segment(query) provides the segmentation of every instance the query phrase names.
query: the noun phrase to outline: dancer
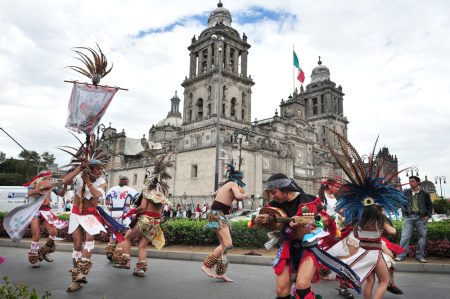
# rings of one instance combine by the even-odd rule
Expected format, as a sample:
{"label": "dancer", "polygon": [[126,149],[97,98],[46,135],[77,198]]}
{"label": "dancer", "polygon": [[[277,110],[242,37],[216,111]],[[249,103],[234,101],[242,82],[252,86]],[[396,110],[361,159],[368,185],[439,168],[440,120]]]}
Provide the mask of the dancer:
{"label": "dancer", "polygon": [[[242,180],[243,178],[243,173],[234,169],[234,165],[228,163],[227,170],[228,180],[215,192],[213,203],[207,217],[209,222],[205,227],[215,229],[220,243],[204,260],[201,269],[204,272],[210,277],[221,279],[228,283],[234,281],[225,274],[228,268],[228,263],[227,252],[233,248],[230,225],[225,216],[229,214],[234,201],[235,200],[241,201],[247,197],[244,190],[245,184]],[[214,266],[216,269],[214,274],[213,270]]]}
{"label": "dancer", "polygon": [[[98,205],[99,199],[105,195],[107,185],[105,179],[102,177],[104,165],[100,160],[92,159],[87,162],[83,160],[79,166],[65,176],[64,181],[65,184],[72,184],[74,190],[73,205],[72,211],[70,218],[68,233],[72,235],[74,246],[72,255],[73,263],[73,269],[71,269],[72,277],[72,282],[66,292],[72,292],[81,288],[83,283],[87,283],[86,277],[92,265],[91,257],[95,242],[94,236],[102,232],[107,232],[101,223],[101,219],[96,208]],[[85,236],[85,242],[84,249],[82,252],[83,232]]]}
{"label": "dancer", "polygon": [[[118,222],[124,226],[128,228],[131,221],[129,217],[123,218],[123,215],[130,210],[130,206],[134,201],[139,194],[140,193],[128,186],[129,181],[126,176],[120,176],[119,181],[119,185],[115,186],[108,190],[106,194],[106,204],[109,208],[111,218],[112,217]],[[105,253],[108,259],[111,260],[116,247],[116,239],[113,233],[111,236],[109,242],[105,248]]]}
{"label": "dancer", "polygon": [[[67,222],[58,219],[51,211],[50,205],[52,192],[58,195],[63,196],[66,189],[66,185],[61,191],[55,188],[56,182],[52,181],[52,172],[46,170],[41,172],[28,183],[23,185],[28,188],[27,195],[30,201],[25,204],[14,209],[6,215],[3,223],[6,230],[14,242],[19,242],[28,226],[30,226],[32,237],[32,241],[28,255],[28,259],[32,267],[36,268],[40,267],[40,262],[44,260],[48,262],[54,262],[50,254],[55,251],[55,240],[58,240],[57,236],[57,230],[67,226]],[[44,246],[40,248],[39,242],[41,235],[41,225],[43,225],[49,236]]]}
{"label": "dancer", "polygon": [[[375,164],[375,146],[366,166],[353,146],[341,134],[331,131],[337,139],[341,150],[345,155],[338,154],[331,146],[327,147],[349,179],[348,183],[342,186],[336,210],[344,209],[345,222],[353,225],[354,236],[359,240],[359,247],[356,253],[344,260],[358,275],[362,284],[365,280],[364,299],[378,299],[383,298],[389,282],[389,275],[387,266],[382,253],[382,233],[395,234],[395,229],[387,221],[380,208],[384,209],[387,214],[397,214],[397,210],[405,203],[406,199],[402,192],[388,183],[399,174],[390,174],[386,177],[378,177],[383,163]],[[375,273],[379,281],[372,298],[372,294],[375,282]],[[339,242],[327,252],[333,254],[333,248],[339,246]]]}
{"label": "dancer", "polygon": [[[270,176],[266,183],[267,190],[272,200],[268,204],[276,212],[278,208],[285,213],[289,222],[282,227],[283,242],[273,263],[274,270],[276,275],[276,289],[277,299],[291,299],[292,277],[295,277],[295,299],[309,299],[318,298],[311,289],[311,283],[319,280],[319,261],[330,269],[349,279],[357,286],[357,278],[347,266],[318,248],[318,239],[323,233],[323,228],[322,216],[329,225],[329,234],[335,235],[336,226],[331,224],[332,221],[323,209],[319,198],[306,194],[296,182],[281,173]],[[264,207],[254,221],[258,225],[266,226],[272,221],[279,221],[268,215]],[[298,218],[306,220],[296,224]]]}
{"label": "dancer", "polygon": [[132,241],[137,238],[141,238],[138,245],[138,261],[134,269],[133,274],[140,277],[144,277],[148,267],[146,247],[150,242],[156,249],[161,249],[165,244],[165,240],[163,232],[160,226],[163,208],[165,204],[170,204],[167,197],[169,187],[166,180],[172,178],[167,172],[167,168],[173,164],[165,159],[170,155],[165,155],[156,160],[153,175],[149,178],[146,176],[144,183],[145,187],[135,204],[137,208],[131,210],[122,217],[125,218],[135,214],[136,216],[136,221],[130,225],[131,229],[126,233],[125,238],[116,248],[113,254],[113,266],[117,268],[130,269],[130,256]]}

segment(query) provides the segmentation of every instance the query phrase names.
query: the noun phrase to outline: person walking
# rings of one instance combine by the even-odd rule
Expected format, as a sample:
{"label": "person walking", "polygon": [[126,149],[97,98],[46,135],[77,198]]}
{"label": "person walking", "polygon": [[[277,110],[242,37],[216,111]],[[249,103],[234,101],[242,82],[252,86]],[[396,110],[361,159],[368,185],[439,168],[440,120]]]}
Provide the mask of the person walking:
{"label": "person walking", "polygon": [[413,235],[414,227],[416,227],[418,235],[418,242],[415,256],[417,261],[423,263],[427,263],[424,254],[426,242],[427,228],[427,223],[432,214],[432,204],[429,193],[420,188],[420,178],[416,176],[411,176],[409,179],[410,188],[403,192],[407,199],[407,203],[402,208],[403,222],[400,246],[404,248],[404,252],[397,256],[395,260],[399,262],[405,260],[409,250],[410,239]]}

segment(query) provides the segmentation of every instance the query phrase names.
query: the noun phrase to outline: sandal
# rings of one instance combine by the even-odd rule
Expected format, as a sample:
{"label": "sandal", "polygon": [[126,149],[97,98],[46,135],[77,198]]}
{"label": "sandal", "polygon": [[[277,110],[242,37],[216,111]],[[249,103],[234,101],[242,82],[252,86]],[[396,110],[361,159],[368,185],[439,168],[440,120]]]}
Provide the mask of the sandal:
{"label": "sandal", "polygon": [[337,288],[337,289],[339,293],[339,295],[340,295],[347,299],[353,299],[354,297],[352,293],[346,288]]}

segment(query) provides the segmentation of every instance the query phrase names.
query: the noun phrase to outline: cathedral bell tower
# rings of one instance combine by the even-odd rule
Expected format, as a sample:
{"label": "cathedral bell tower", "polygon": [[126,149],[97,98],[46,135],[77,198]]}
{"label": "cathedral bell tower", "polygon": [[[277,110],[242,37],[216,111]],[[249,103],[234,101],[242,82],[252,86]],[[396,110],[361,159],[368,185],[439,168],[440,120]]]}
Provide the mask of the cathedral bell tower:
{"label": "cathedral bell tower", "polygon": [[340,85],[336,87],[336,83],[330,80],[330,69],[323,64],[319,57],[318,65],[313,70],[311,76],[311,82],[307,85],[305,91],[302,87],[298,95],[304,104],[305,112],[305,116],[308,122],[313,126],[318,138],[318,143],[322,144],[326,142],[334,145],[335,141],[326,129],[331,129],[347,137],[347,129],[348,119],[344,116],[343,101],[344,94]]}
{"label": "cathedral bell tower", "polygon": [[[219,2],[216,9],[212,11],[208,19],[208,26],[196,39],[194,35],[188,48],[190,52],[190,64],[189,75],[182,83],[184,90],[183,121],[185,125],[204,121],[217,117],[218,88],[221,88],[220,92],[222,104],[220,108],[221,118],[246,124],[251,124],[251,87],[254,83],[251,77],[247,75],[248,51],[250,46],[247,42],[247,37],[244,32],[241,38],[238,31],[231,27],[232,19],[230,12]],[[219,62],[221,71],[221,87],[218,86],[219,76]]]}

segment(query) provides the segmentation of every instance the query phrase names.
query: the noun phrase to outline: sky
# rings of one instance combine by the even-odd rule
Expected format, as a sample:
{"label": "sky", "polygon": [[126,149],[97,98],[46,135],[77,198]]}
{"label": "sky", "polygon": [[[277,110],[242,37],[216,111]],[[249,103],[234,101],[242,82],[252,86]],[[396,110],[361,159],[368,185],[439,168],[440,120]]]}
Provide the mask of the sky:
{"label": "sky", "polygon": [[[387,146],[392,154],[397,155],[401,167],[417,166],[421,179],[426,175],[432,182],[436,176],[445,176],[450,179],[450,102],[450,14],[450,2],[445,0],[422,1],[400,0],[385,1],[377,0],[358,1],[354,0],[223,0],[224,7],[230,10],[233,18],[232,27],[247,35],[250,44],[248,70],[256,84],[252,88],[252,119],[272,118],[282,98],[286,99],[293,90],[292,49],[294,45],[308,84],[319,55],[331,73],[331,80],[344,88],[344,115],[349,119],[348,138],[361,154],[369,152],[379,134],[379,146]],[[218,0],[124,0],[40,0],[0,0],[0,126],[26,148],[40,153],[47,151],[55,155],[57,163],[65,164],[70,158],[55,147],[63,145],[76,145],[76,141],[64,126],[67,119],[67,107],[72,86],[63,80],[89,81],[70,69],[68,65],[79,65],[72,50],[77,46],[95,47],[97,42],[114,66],[112,72],[100,83],[130,89],[118,92],[102,119],[102,123],[113,127],[132,138],[147,136],[152,125],[165,118],[170,108],[170,99],[177,89],[179,96],[183,94],[181,83],[189,71],[189,47],[192,36],[197,36],[206,28],[207,18],[217,4]],[[21,149],[0,130],[0,149],[9,157],[17,157]],[[442,185],[444,195],[450,196],[450,182]],[[402,183],[408,182],[403,173]]]}

